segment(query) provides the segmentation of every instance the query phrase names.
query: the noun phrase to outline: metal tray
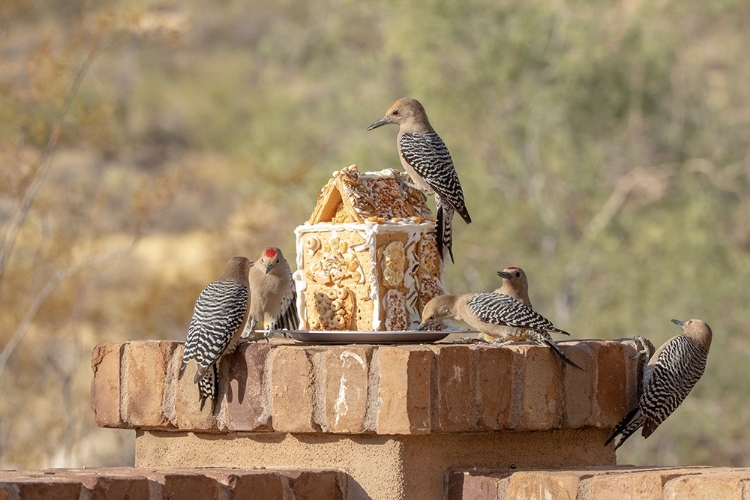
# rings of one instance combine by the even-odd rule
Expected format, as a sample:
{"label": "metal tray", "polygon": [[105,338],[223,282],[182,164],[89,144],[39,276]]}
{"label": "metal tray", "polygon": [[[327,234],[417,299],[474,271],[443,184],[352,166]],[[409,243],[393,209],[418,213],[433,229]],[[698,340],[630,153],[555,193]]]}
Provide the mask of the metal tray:
{"label": "metal tray", "polygon": [[429,343],[441,340],[450,334],[459,332],[451,331],[349,331],[317,331],[295,330],[284,332],[294,339],[299,341],[311,343],[328,343],[343,344],[364,343],[368,344],[417,343]]}

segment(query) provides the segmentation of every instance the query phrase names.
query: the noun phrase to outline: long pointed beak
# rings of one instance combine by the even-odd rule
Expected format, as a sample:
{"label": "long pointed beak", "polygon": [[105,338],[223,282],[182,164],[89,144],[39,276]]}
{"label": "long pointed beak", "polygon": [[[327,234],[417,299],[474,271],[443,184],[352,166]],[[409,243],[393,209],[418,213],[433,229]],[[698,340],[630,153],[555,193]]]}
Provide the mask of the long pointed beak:
{"label": "long pointed beak", "polygon": [[376,121],[369,125],[366,130],[369,131],[390,123],[386,118],[382,118],[382,119]]}
{"label": "long pointed beak", "polygon": [[427,329],[427,325],[426,323],[422,323],[417,327],[417,331],[423,331]]}
{"label": "long pointed beak", "polygon": [[685,323],[682,321],[675,319],[673,319],[670,321],[681,328],[683,328],[685,327]]}
{"label": "long pointed beak", "polygon": [[273,264],[269,264],[265,266],[265,272],[267,275],[274,266],[273,265]]}
{"label": "long pointed beak", "polygon": [[511,279],[511,274],[503,271],[499,271],[498,270],[497,275],[505,279]]}

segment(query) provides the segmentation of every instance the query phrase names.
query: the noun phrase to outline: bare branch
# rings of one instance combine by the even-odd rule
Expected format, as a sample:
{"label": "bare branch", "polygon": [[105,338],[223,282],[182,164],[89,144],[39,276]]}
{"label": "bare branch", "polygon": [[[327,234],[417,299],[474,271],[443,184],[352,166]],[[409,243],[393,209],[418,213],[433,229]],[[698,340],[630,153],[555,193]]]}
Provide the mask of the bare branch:
{"label": "bare branch", "polygon": [[41,165],[37,170],[32,181],[26,189],[19,205],[7,229],[2,247],[0,247],[0,291],[2,291],[3,277],[18,236],[20,230],[36,195],[43,184],[49,171],[51,163],[62,129],[63,123],[78,92],[82,82],[89,69],[101,51],[113,43],[115,37],[111,36],[104,39],[91,49],[76,72],[73,82],[67,94],[60,112],[52,125],[48,141],[41,159]]}
{"label": "bare branch", "polygon": [[132,250],[140,238],[136,237],[128,247],[95,255],[75,265],[59,270],[46,284],[36,296],[30,305],[23,319],[10,339],[0,352],[0,378],[3,373],[9,359],[33,322],[37,314],[48,298],[65,280],[82,272],[87,269],[101,264],[107,261],[122,257]]}

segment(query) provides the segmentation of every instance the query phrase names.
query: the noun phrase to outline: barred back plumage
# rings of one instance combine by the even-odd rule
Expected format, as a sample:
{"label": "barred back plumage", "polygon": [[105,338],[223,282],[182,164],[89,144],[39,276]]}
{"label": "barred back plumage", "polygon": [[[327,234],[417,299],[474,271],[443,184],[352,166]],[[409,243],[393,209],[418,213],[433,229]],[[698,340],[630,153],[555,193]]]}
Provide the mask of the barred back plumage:
{"label": "barred back plumage", "polygon": [[708,352],[686,335],[678,335],[670,340],[661,347],[655,363],[649,363],[649,370],[645,371],[643,393],[637,406],[630,411],[617,425],[604,445],[608,444],[619,435],[621,436],[614,449],[618,448],[641,427],[643,438],[649,437],[663,421],[673,413],[686,398],[703,374],[707,363]]}
{"label": "barred back plumage", "polygon": [[474,295],[468,304],[474,314],[484,322],[497,325],[504,325],[534,330],[540,332],[555,332],[564,334],[568,333],[556,327],[545,317],[511,297],[506,295],[494,292],[479,292]]}
{"label": "barred back plumage", "polygon": [[471,220],[465,204],[463,191],[449,151],[441,138],[435,131],[431,131],[424,133],[404,133],[399,142],[400,153],[406,161],[425,181],[434,192],[438,196],[446,203],[450,205],[468,224]]}
{"label": "barred back plumage", "polygon": [[247,313],[248,287],[234,281],[217,281],[211,283],[204,288],[196,302],[194,313],[188,332],[183,359],[183,365],[195,358],[198,368],[198,373],[202,376],[210,366],[218,360],[231,341],[233,335],[242,325]]}
{"label": "barred back plumage", "polygon": [[688,337],[680,335],[671,340],[659,355],[640,403],[642,410],[646,417],[648,426],[644,426],[643,436],[648,437],[684,400],[703,374],[707,360],[707,353],[694,344]]}

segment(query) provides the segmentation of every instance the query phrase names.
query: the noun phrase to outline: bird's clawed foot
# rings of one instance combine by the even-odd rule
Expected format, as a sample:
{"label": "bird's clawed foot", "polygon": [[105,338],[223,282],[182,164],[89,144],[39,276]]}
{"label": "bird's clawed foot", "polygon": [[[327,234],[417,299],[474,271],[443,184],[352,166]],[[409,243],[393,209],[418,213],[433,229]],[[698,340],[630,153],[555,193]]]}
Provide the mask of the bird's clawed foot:
{"label": "bird's clawed foot", "polygon": [[641,347],[630,359],[638,359],[643,358],[643,364],[647,363],[650,358],[653,354],[654,350],[653,344],[646,338],[642,336],[635,336],[632,340]]}
{"label": "bird's clawed foot", "polygon": [[489,344],[489,342],[483,339],[476,337],[462,337],[464,338],[457,339],[451,342],[454,344]]}

